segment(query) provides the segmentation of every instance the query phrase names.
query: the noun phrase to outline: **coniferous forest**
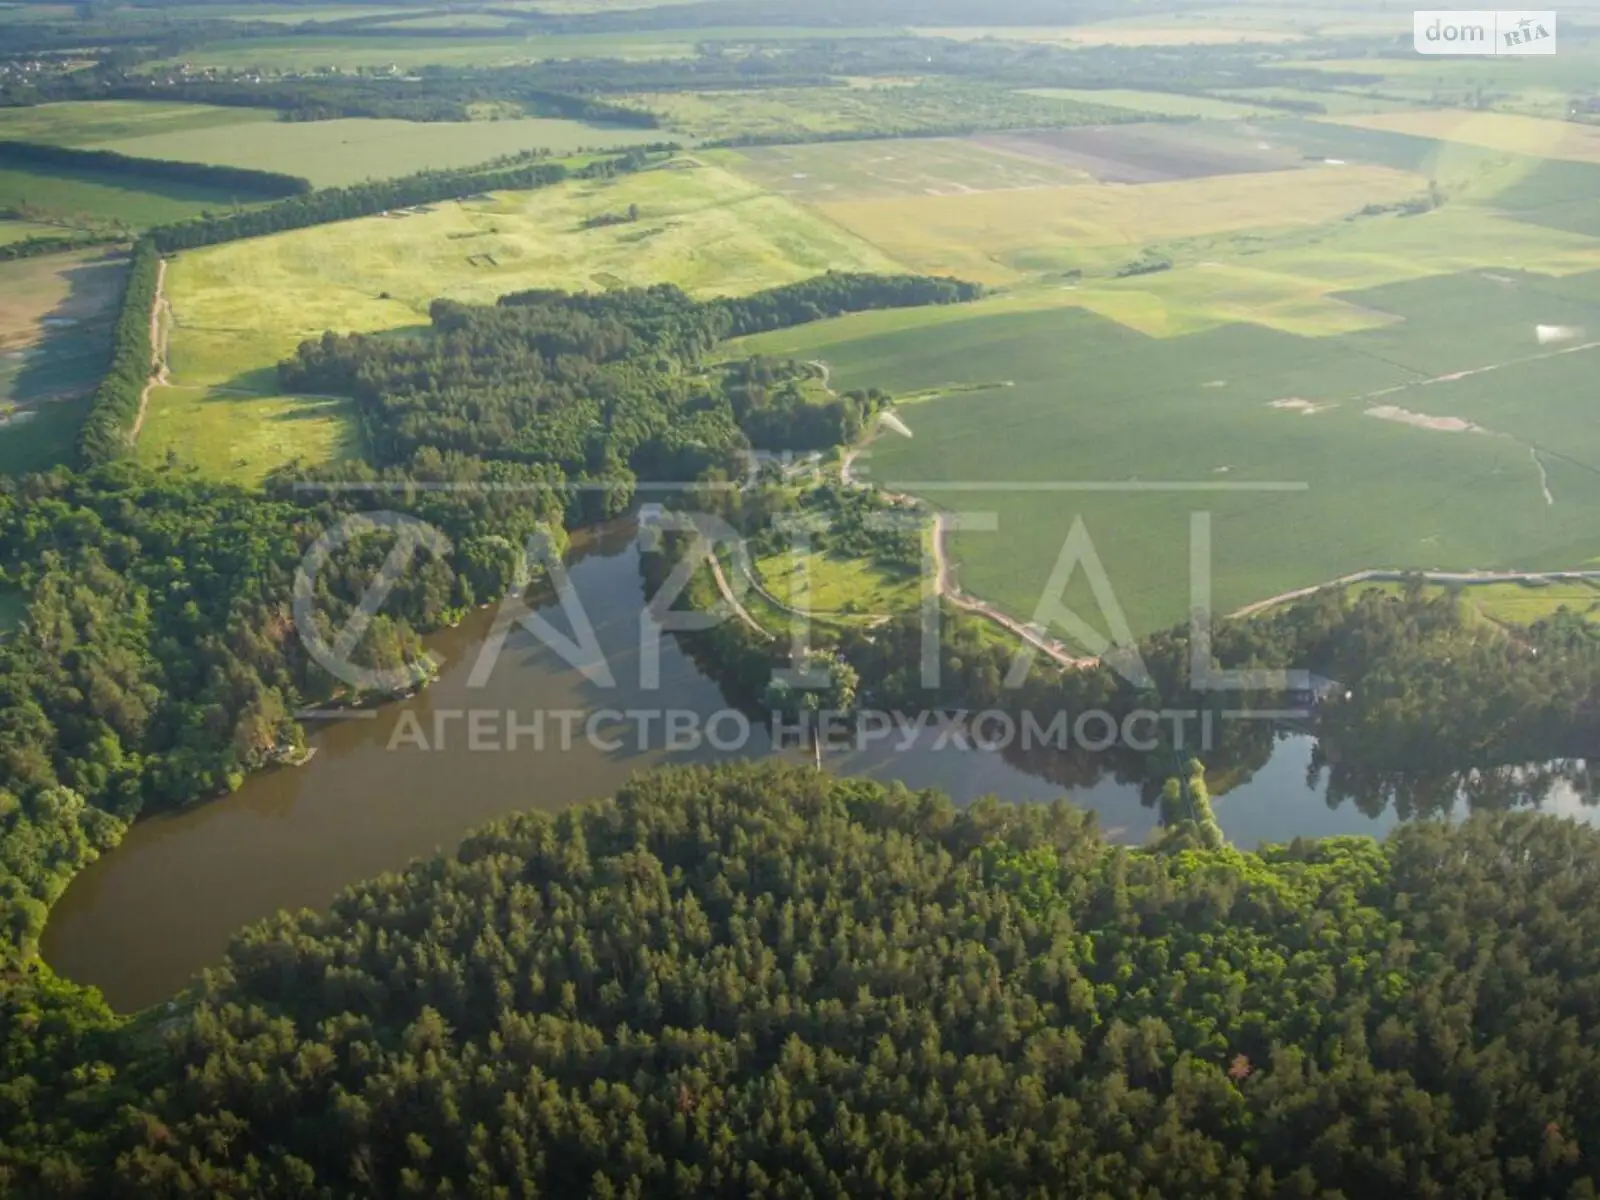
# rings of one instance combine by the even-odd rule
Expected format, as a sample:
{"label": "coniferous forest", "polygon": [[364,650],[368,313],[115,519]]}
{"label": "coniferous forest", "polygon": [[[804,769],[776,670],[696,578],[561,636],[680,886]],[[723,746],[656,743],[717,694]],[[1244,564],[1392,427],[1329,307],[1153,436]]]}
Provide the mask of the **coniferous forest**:
{"label": "coniferous forest", "polygon": [[600,1196],[1008,1196],[1319,1197],[1593,1196],[1600,1122],[1595,992],[1600,946],[1587,915],[1600,875],[1600,834],[1529,813],[1405,827],[1381,844],[1360,837],[1296,843],[1252,853],[1209,847],[1204,828],[1180,820],[1147,849],[1113,846],[1075,809],[983,803],[962,811],[940,796],[770,764],[644,776],[605,804],[512,819],[470,836],[458,852],[348,890],[327,914],[284,915],[243,935],[195,994],[118,1030],[89,1002],[37,986],[11,993],[7,1052],[15,1065],[23,1029],[39,1075],[0,1091],[0,1114],[31,1106],[3,1156],[19,1194],[111,1197]]}

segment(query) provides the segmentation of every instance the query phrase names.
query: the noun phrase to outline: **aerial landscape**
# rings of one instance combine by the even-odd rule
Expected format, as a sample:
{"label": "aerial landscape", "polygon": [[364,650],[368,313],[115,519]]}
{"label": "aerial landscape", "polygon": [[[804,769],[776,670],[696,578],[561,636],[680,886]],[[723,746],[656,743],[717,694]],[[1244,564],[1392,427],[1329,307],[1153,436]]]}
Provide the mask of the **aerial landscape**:
{"label": "aerial landscape", "polygon": [[1422,53],[1428,20],[1470,45],[1474,14],[1417,14],[1380,1],[984,0],[8,1],[0,4],[0,1197],[780,1196],[1595,1197],[1600,1191],[1600,572],[1600,3],[1519,15],[1479,53]]}

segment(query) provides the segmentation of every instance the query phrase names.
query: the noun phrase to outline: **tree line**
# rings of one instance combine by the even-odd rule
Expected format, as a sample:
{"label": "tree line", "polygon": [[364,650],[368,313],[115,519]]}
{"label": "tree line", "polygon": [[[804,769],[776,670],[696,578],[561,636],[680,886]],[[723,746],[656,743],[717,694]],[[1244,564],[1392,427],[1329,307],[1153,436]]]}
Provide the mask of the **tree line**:
{"label": "tree line", "polygon": [[313,190],[308,180],[282,173],[256,169],[130,156],[107,150],[94,150],[0,139],[0,167],[26,170],[37,167],[83,171],[126,177],[132,181],[158,180],[221,189],[232,189],[247,199],[301,196]]}
{"label": "tree line", "polygon": [[81,461],[92,466],[132,454],[132,437],[145,389],[150,380],[155,349],[151,341],[154,303],[157,297],[161,258],[152,242],[142,239],[134,248],[113,333],[111,363],[96,390],[77,442]]}
{"label": "tree line", "polygon": [[[1208,844],[1198,822],[1180,818],[1146,848],[1107,844],[1092,817],[1065,805],[952,804],[944,796],[771,763],[656,772],[599,805],[515,816],[469,836],[459,850],[346,890],[326,913],[283,914],[238,936],[224,961],[171,1011],[123,1025],[49,978],[35,982],[19,1014],[39,1035],[10,1041],[11,1068],[35,1072],[31,1106],[0,1154],[19,1193],[39,1197],[518,1195],[671,1197],[1139,1195],[1258,1198],[1593,1197],[1600,1164],[1596,990],[1600,951],[1590,900],[1600,868],[1600,833],[1533,813],[1401,827],[1385,841],[1338,837],[1244,851]],[[17,1091],[0,1094],[0,1112],[15,1115]]]}
{"label": "tree line", "polygon": [[457,199],[495,190],[525,190],[546,187],[572,179],[603,178],[644,168],[678,147],[671,143],[635,148],[619,155],[597,158],[577,168],[546,160],[543,152],[532,152],[492,169],[429,170],[394,179],[317,190],[257,208],[223,214],[207,215],[151,229],[146,235],[163,253],[377,214],[391,210]]}

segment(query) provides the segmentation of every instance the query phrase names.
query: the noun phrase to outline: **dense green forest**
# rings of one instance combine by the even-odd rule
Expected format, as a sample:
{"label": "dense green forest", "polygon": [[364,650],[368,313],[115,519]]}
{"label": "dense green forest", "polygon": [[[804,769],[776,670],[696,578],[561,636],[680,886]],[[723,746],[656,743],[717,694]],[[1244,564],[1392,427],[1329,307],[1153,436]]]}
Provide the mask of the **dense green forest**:
{"label": "dense green forest", "polygon": [[1203,826],[1183,819],[1145,850],[1106,844],[1091,818],[1066,806],[954,805],[941,796],[769,764],[644,776],[605,804],[514,818],[470,836],[458,852],[349,889],[326,914],[285,915],[245,933],[192,997],[119,1028],[92,1001],[46,979],[31,980],[6,1049],[12,1069],[35,1069],[0,1093],[0,1113],[14,1121],[2,1159],[19,1194],[146,1198],[452,1195],[740,1196],[1594,1197],[1600,1130],[1595,881],[1600,875],[1600,833],[1533,813],[1402,827],[1384,843],[1345,837],[1245,852],[1207,845]]}
{"label": "dense green forest", "polygon": [[625,510],[632,498],[627,484],[636,477],[690,483],[710,469],[722,469],[757,436],[764,445],[785,448],[834,447],[855,437],[874,402],[865,395],[820,404],[763,402],[732,376],[689,369],[724,338],[817,320],[849,311],[971,301],[982,289],[956,280],[830,273],[747,297],[696,301],[672,285],[577,295],[548,291],[512,294],[493,307],[434,302],[429,336],[417,338],[332,334],[301,345],[295,357],[280,364],[280,385],[288,391],[353,395],[359,405],[366,442],[379,465],[403,464],[425,445],[482,458],[555,465],[575,479],[592,478],[614,486],[606,516]]}

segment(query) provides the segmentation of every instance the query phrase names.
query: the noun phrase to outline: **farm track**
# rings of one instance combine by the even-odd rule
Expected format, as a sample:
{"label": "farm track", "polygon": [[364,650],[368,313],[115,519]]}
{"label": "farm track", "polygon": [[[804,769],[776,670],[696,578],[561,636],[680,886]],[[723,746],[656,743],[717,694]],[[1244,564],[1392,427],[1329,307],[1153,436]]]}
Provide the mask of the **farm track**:
{"label": "farm track", "polygon": [[172,312],[163,289],[168,260],[161,259],[158,264],[157,278],[150,316],[150,333],[151,353],[150,376],[141,392],[139,406],[130,435],[132,441],[137,441],[146,417],[151,392],[155,386],[169,385],[166,338],[163,334],[162,314]]}
{"label": "farm track", "polygon": [[1245,606],[1227,614],[1228,619],[1244,618],[1289,601],[1306,598],[1324,591],[1366,582],[1401,582],[1416,578],[1426,583],[1472,585],[1500,583],[1546,583],[1565,580],[1600,581],[1600,570],[1567,570],[1536,572],[1508,572],[1474,571],[1463,572],[1429,571],[1419,572],[1385,568],[1360,571],[1308,587],[1292,590]]}
{"label": "farm track", "polygon": [[[944,514],[934,511],[931,534],[935,573],[935,594],[959,609],[988,620],[1016,636],[1067,670],[1097,665],[1100,658],[1075,655],[1066,644],[1041,633],[1035,628],[1007,614],[988,602],[966,595],[954,583],[945,541],[946,529]],[[851,469],[861,450],[859,446],[846,452],[841,462],[841,479],[846,485],[873,486],[854,479]],[[914,497],[880,489],[887,498],[899,502],[922,503]]]}

